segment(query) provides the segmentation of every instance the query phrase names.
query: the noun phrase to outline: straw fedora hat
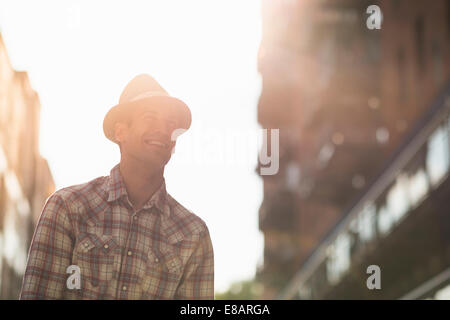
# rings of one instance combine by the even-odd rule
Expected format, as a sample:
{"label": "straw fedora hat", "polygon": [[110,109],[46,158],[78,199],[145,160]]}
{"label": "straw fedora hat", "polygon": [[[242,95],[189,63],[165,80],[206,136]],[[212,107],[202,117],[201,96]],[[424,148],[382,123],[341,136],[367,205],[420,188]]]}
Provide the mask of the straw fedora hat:
{"label": "straw fedora hat", "polygon": [[116,143],[114,131],[114,126],[117,121],[123,119],[137,108],[144,108],[148,107],[155,108],[171,108],[179,117],[178,129],[188,130],[191,124],[191,113],[189,108],[184,102],[177,98],[170,96],[167,92],[154,78],[147,74],[140,74],[134,78],[127,84],[122,93],[119,100],[119,104],[115,105],[108,111],[104,118],[103,125],[103,130],[106,137],[110,140]]}

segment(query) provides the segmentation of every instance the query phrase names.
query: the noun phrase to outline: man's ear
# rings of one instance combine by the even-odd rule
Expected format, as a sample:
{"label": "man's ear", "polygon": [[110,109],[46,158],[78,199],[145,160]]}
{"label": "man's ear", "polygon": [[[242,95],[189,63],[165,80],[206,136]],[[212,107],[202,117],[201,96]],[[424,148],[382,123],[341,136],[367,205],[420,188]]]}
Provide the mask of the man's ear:
{"label": "man's ear", "polygon": [[115,140],[120,143],[121,142],[124,140],[126,133],[127,126],[125,123],[121,122],[116,122],[114,126],[114,128]]}

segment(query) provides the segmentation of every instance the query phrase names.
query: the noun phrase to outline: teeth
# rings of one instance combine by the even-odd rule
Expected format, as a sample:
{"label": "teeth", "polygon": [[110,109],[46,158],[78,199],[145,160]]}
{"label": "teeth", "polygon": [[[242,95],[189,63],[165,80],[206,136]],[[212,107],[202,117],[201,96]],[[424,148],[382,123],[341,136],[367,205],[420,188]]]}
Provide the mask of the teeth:
{"label": "teeth", "polygon": [[166,144],[163,143],[158,141],[152,140],[146,140],[146,143],[151,145],[155,145],[163,147],[166,147]]}

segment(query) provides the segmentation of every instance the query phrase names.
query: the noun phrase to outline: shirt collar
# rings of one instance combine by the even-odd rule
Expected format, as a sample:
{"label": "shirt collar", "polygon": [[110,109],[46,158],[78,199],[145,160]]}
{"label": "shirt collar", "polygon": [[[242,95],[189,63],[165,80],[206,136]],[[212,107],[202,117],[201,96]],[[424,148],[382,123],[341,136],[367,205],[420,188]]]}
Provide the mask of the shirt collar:
{"label": "shirt collar", "polygon": [[[123,197],[126,199],[128,199],[127,191],[122,176],[120,172],[119,164],[117,164],[110,172],[107,185],[108,197],[107,201],[110,202],[117,200]],[[170,208],[168,204],[166,186],[164,177],[161,185],[147,202],[144,204],[143,209],[147,209],[155,206],[159,212],[168,217],[170,216]]]}

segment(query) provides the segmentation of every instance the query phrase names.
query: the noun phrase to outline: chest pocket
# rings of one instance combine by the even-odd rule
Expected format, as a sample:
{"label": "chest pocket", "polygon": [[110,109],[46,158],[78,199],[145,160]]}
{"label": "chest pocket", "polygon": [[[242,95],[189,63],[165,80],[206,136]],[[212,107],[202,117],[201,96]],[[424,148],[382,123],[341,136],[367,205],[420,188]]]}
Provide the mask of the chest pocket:
{"label": "chest pocket", "polygon": [[101,235],[90,233],[83,233],[78,238],[75,247],[73,260],[75,264],[79,266],[81,270],[81,289],[87,289],[98,286],[112,279],[118,262],[120,251],[117,240],[111,235]]}
{"label": "chest pocket", "polygon": [[146,270],[142,284],[143,299],[172,299],[174,296],[183,272],[183,264],[181,259],[173,250],[159,253],[149,250],[147,257]]}

